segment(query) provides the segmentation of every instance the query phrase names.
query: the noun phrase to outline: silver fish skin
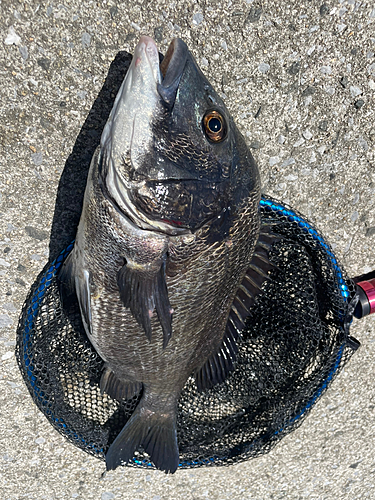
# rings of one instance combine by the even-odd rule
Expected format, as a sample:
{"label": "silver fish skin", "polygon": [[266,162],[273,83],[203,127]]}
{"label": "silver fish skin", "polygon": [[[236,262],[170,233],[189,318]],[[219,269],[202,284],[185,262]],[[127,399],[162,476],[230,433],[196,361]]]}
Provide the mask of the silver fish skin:
{"label": "silver fish skin", "polygon": [[177,469],[179,461],[176,424],[176,409],[180,393],[189,377],[195,376],[198,389],[205,390],[225,380],[236,362],[237,341],[254,299],[269,268],[266,250],[271,239],[260,235],[259,215],[260,181],[257,166],[223,102],[202,73],[182,40],[174,39],[160,65],[158,49],[151,38],[142,36],[134,52],[133,60],[118,94],[89,171],[82,212],[74,247],[60,274],[63,295],[73,290],[78,299],[84,326],[90,341],[105,363],[100,388],[117,400],[143,393],[133,414],[106,453],[107,468],[112,469],[131,460],[139,446],[146,451],[157,468],[172,473]]}

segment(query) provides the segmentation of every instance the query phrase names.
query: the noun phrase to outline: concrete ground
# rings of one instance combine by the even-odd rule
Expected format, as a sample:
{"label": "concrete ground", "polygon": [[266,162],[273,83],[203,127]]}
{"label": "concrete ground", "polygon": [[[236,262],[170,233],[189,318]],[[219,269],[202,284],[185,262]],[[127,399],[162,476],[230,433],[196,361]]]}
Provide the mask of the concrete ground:
{"label": "concrete ground", "polygon": [[1,0],[0,5],[0,290],[0,496],[4,499],[121,499],[125,500],[282,499],[359,499],[375,497],[375,440],[373,429],[375,414],[375,323],[372,317],[353,323],[351,332],[363,345],[299,429],[288,436],[268,455],[232,467],[178,471],[172,476],[157,471],[123,468],[104,475],[104,463],[81,452],[54,431],[34,405],[24,385],[14,358],[15,332],[19,313],[29,288],[49,257],[54,257],[75,234],[88,165],[133,50],[141,33],[155,37],[162,53],[175,35],[184,39],[213,85],[225,95],[225,102],[248,141],[261,170],[264,191],[293,206],[309,218],[330,241],[350,277],[374,269],[375,219],[374,211],[375,173],[375,3],[368,1],[346,0],[236,1],[119,1],[65,0],[47,3],[40,0]]}

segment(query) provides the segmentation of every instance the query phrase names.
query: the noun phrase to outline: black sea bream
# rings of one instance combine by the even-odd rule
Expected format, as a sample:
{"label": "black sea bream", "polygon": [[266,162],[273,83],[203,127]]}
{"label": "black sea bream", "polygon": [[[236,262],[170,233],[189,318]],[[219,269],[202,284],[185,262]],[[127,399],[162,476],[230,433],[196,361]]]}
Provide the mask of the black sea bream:
{"label": "black sea bream", "polygon": [[236,361],[237,340],[254,299],[270,267],[267,258],[267,251],[273,236],[261,231],[258,209],[260,197],[260,181],[257,166],[223,102],[202,73],[182,40],[174,39],[160,64],[157,46],[151,38],[142,36],[135,50],[133,60],[118,94],[90,168],[81,216],[74,247],[60,274],[63,294],[74,291],[78,299],[84,326],[91,342],[105,363],[100,389],[118,401],[142,393],[138,406],[106,454],[107,470],[132,460],[135,450],[143,447],[156,467],[167,472],[175,472],[179,459],[176,426],[176,409],[180,393],[190,375],[195,377],[198,390],[205,390],[224,381]]}

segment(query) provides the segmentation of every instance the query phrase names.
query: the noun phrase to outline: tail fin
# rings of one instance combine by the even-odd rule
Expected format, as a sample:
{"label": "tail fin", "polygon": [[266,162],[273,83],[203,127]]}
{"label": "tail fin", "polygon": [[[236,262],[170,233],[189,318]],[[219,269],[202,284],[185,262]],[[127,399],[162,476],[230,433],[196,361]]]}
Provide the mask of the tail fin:
{"label": "tail fin", "polygon": [[141,446],[150,456],[151,460],[157,468],[166,472],[174,473],[178,467],[179,459],[179,453],[177,441],[177,434],[175,418],[175,414],[162,414],[152,412],[143,407],[138,406],[134,413],[110,447],[106,455],[106,460],[107,470],[114,470],[120,465],[129,462],[134,456],[134,452]]}

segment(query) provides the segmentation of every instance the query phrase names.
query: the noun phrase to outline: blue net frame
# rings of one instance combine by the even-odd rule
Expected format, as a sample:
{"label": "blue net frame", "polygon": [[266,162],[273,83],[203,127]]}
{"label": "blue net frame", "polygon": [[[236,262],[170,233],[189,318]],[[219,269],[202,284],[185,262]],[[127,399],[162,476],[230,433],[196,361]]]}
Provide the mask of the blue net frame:
{"label": "blue net frame", "polygon": [[[355,295],[355,286],[339,264],[330,246],[317,230],[297,212],[270,198],[262,197],[260,204],[261,223],[271,225],[280,238],[273,248],[269,259],[276,265],[256,302],[240,340],[237,366],[224,383],[203,393],[198,393],[193,377],[189,378],[179,400],[178,413],[178,436],[180,451],[180,468],[225,465],[249,459],[267,452],[283,437],[299,426],[359,345],[349,334],[351,317],[349,304]],[[74,445],[101,459],[137,405],[139,396],[120,402],[100,393],[99,384],[103,363],[85,335],[78,308],[65,311],[61,304],[57,280],[58,270],[73,247],[73,242],[54,260],[46,265],[30,290],[22,311],[17,332],[16,355],[21,372],[33,400],[52,425]],[[141,450],[128,466],[154,467]]]}

